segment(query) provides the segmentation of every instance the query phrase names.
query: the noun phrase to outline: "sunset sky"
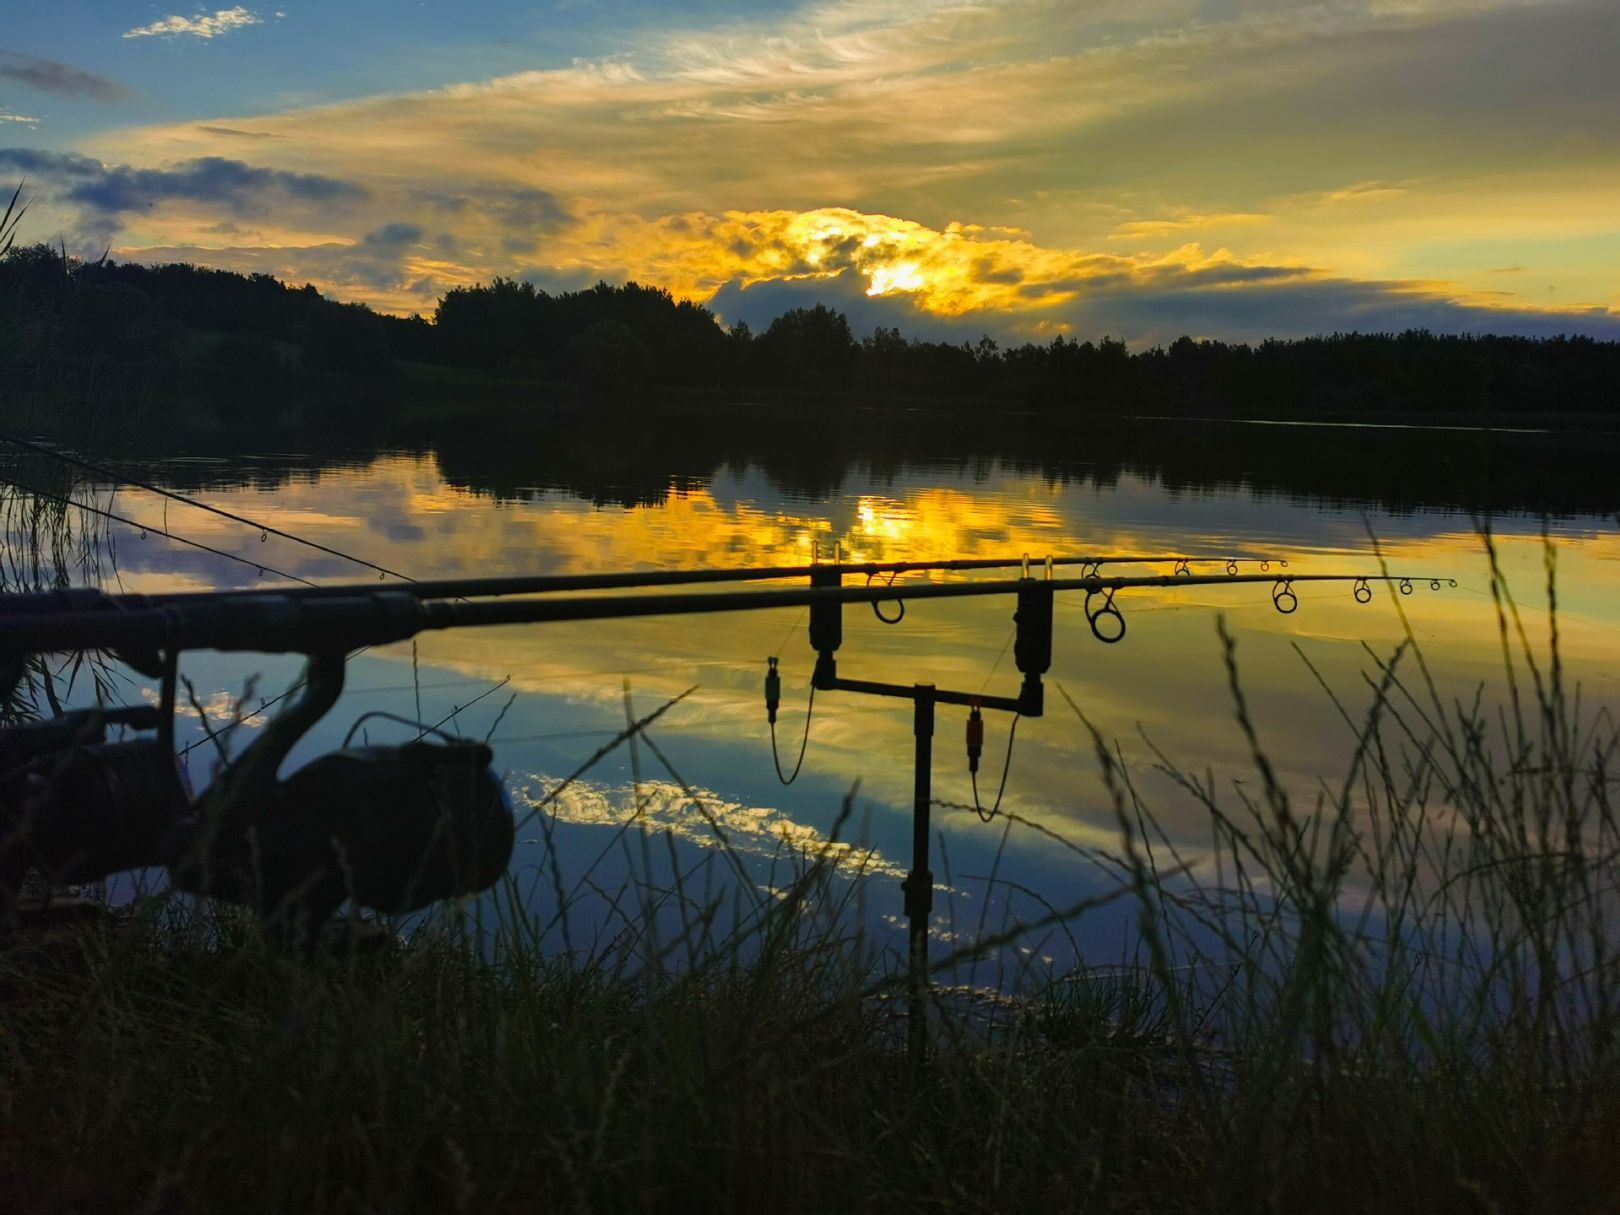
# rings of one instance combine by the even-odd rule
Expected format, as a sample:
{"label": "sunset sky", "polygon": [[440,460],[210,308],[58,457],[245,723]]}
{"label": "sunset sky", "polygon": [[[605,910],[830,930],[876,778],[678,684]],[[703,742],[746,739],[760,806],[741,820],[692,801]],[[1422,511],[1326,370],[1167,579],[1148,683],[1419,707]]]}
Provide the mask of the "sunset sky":
{"label": "sunset sky", "polygon": [[788,307],[821,299],[846,311],[858,335],[885,323],[914,336],[1023,338],[1121,336],[1137,346],[1185,334],[1236,339],[1420,326],[1451,331],[1620,335],[1620,9],[1615,0],[831,0],[809,4],[697,0],[541,0],[489,3],[395,0],[292,0],[227,8],[87,0],[9,5],[0,33],[0,182],[28,181],[24,236],[130,260],[182,260],[270,273],[394,312],[430,311],[445,289],[508,274],[552,291],[632,278],[704,301],[724,319],[760,325]]}

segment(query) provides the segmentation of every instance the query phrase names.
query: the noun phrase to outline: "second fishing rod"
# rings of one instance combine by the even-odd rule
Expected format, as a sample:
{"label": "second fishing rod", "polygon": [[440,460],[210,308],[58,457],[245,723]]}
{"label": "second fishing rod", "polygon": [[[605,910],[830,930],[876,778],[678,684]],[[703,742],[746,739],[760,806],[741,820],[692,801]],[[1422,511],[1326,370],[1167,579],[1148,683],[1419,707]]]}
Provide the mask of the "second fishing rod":
{"label": "second fishing rod", "polygon": [[[890,579],[914,572],[965,572],[1028,568],[1032,560],[1027,556],[1013,557],[864,562],[835,561],[792,565],[705,569],[620,571],[574,574],[503,575],[474,578],[414,580],[396,588],[420,599],[477,598],[607,590],[633,590],[758,581],[782,581],[835,572],[840,575]],[[1099,572],[1103,566],[1136,565],[1173,565],[1180,576],[1190,576],[1194,565],[1221,564],[1229,575],[1237,575],[1244,564],[1266,571],[1273,565],[1286,569],[1287,559],[1247,554],[1235,556],[1196,556],[1121,554],[1055,556],[1038,560],[1059,567],[1079,567],[1085,575]],[[296,594],[303,598],[328,598],[354,594],[356,584],[332,584],[305,587],[291,592],[284,588],[258,588],[231,593],[249,595]],[[183,603],[208,599],[221,592],[178,592],[145,596],[150,603]]]}
{"label": "second fishing rod", "polygon": [[1296,609],[1295,583],[1351,583],[1358,602],[1371,600],[1371,582],[1390,582],[1409,594],[1415,583],[1428,582],[1433,589],[1453,580],[1423,575],[1375,574],[1089,576],[1084,578],[1036,578],[922,585],[841,586],[841,566],[811,567],[811,586],[715,592],[493,599],[427,599],[416,594],[418,587],[380,589],[369,584],[332,589],[320,596],[297,592],[222,592],[181,599],[71,591],[0,597],[0,647],[20,653],[138,647],[305,653],[406,640],[420,632],[452,628],[673,615],[1020,594],[1039,587],[1043,593],[1082,592],[1087,595],[1087,615],[1101,641],[1117,640],[1098,631],[1099,619],[1123,621],[1113,600],[1117,592],[1133,589],[1270,583],[1274,607],[1286,614]]}

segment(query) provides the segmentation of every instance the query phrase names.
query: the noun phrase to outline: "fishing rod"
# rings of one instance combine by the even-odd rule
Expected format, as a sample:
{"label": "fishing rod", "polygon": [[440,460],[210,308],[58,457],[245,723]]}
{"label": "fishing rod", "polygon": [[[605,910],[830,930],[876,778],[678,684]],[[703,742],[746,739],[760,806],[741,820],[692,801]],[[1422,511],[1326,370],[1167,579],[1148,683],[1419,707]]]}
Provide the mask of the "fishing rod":
{"label": "fishing rod", "polygon": [[[1297,608],[1295,583],[1351,583],[1358,602],[1370,601],[1372,582],[1391,583],[1408,595],[1415,584],[1427,581],[1434,590],[1450,580],[1426,575],[1270,574],[1098,576],[911,585],[842,586],[843,566],[806,566],[813,584],[805,588],[599,596],[512,598],[503,583],[532,585],[533,579],[492,579],[447,583],[446,598],[426,598],[420,585],[382,589],[365,584],[300,591],[219,592],[187,597],[112,595],[89,589],[0,596],[0,653],[145,648],[304,653],[404,641],[421,632],[454,628],[674,615],[1008,595],[1037,582],[1049,592],[1085,592],[1088,618],[1100,640],[1118,641],[1124,623],[1113,596],[1130,589],[1270,583],[1274,607],[1287,615]],[[1120,633],[1107,635],[1097,622],[1105,617],[1119,623]],[[475,581],[485,585],[480,597],[468,593]]]}
{"label": "fishing rod", "polygon": [[[719,569],[628,571],[557,575],[515,575],[433,580],[416,579],[396,589],[421,599],[493,597],[600,590],[623,590],[750,581],[780,581],[836,571],[839,575],[892,576],[916,572],[964,572],[1028,567],[1029,557],[1016,558],[979,558],[876,562],[832,562],[785,566],[742,567]],[[1268,571],[1274,562],[1286,569],[1287,559],[1253,555],[1229,556],[1122,555],[1104,554],[1050,557],[1052,566],[1080,566],[1084,577],[1096,574],[1106,565],[1174,564],[1178,577],[1192,577],[1192,565],[1222,563],[1229,576],[1236,576],[1243,561]],[[294,594],[301,599],[351,596],[363,588],[354,584],[322,584],[291,592],[283,588],[259,588],[227,592],[233,596]],[[145,600],[152,605],[208,601],[225,592],[203,591],[148,594]]]}

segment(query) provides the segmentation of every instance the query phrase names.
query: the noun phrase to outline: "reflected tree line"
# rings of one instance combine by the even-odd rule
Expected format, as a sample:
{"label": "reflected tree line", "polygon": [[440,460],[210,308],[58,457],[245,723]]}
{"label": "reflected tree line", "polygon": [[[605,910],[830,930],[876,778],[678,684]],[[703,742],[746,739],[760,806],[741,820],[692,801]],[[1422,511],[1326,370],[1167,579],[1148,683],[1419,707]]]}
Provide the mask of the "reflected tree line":
{"label": "reflected tree line", "polygon": [[[1542,414],[1613,412],[1620,401],[1620,344],[1577,337],[1456,336],[1418,330],[1395,334],[1344,334],[1251,344],[1186,339],[1134,352],[1110,337],[1001,346],[988,337],[958,344],[910,339],[892,327],[857,337],[843,314],[824,305],[788,310],[757,334],[743,322],[725,328],[706,307],[635,282],[553,294],[511,279],[449,291],[430,317],[393,317],[323,299],[314,287],[192,265],[86,264],[40,245],[12,249],[0,262],[0,384],[54,375],[90,394],[84,367],[184,369],[210,388],[264,395],[307,385],[307,377],[340,377],[350,406],[387,400],[388,391],[354,388],[400,377],[573,384],[587,401],[638,399],[657,389],[699,391],[719,397],[838,395],[869,401],[966,402],[993,411],[1030,410],[1051,414],[1170,412],[1179,414],[1524,412]],[[187,382],[171,375],[157,390]],[[102,376],[101,391],[121,378]]]}
{"label": "reflected tree line", "polygon": [[183,490],[247,486],[270,490],[286,482],[367,463],[384,450],[431,452],[446,482],[499,501],[522,501],[559,493],[613,508],[656,507],[674,493],[707,489],[724,476],[758,475],[783,498],[816,501],[835,496],[852,474],[882,487],[904,477],[935,472],[982,482],[1004,473],[1040,477],[1055,485],[1109,489],[1127,477],[1148,481],[1177,496],[1231,490],[1307,504],[1375,507],[1399,513],[1425,510],[1611,517],[1615,507],[1613,469],[1620,456],[1620,435],[1569,432],[1519,433],[1299,426],[1133,419],[1055,420],[1030,413],[1013,417],[842,406],[819,411],[814,426],[789,411],[690,410],[681,415],[620,416],[592,410],[538,416],[518,434],[440,422],[391,433],[381,445],[306,441],[303,454],[242,460],[221,439],[220,456],[172,462],[169,449],[155,446],[149,475]]}
{"label": "reflected tree line", "polygon": [[722,472],[758,471],[783,495],[819,501],[836,493],[852,472],[884,485],[905,474],[936,469],[982,482],[1002,472],[1039,476],[1051,484],[1111,488],[1127,477],[1150,481],[1173,495],[1235,490],[1307,503],[1374,506],[1398,512],[1433,510],[1609,516],[1615,508],[1613,467],[1620,456],[1620,436],[1557,432],[1516,434],[1353,428],[1277,427],[1114,418],[1064,421],[1028,415],[1012,418],[850,408],[820,412],[813,427],[790,415],[655,417],[626,428],[581,415],[549,427],[540,443],[514,444],[472,428],[446,428],[431,440],[443,477],[453,484],[500,499],[520,499],[554,487],[601,505],[657,505],[673,491],[709,485]]}

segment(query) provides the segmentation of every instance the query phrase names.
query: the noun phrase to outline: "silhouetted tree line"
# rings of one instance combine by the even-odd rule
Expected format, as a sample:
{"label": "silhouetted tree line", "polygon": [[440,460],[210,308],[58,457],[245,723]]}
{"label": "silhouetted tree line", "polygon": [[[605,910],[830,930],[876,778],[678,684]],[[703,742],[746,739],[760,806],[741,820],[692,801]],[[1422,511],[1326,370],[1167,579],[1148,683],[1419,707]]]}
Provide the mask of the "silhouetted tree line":
{"label": "silhouetted tree line", "polygon": [[[294,288],[266,274],[247,275],[185,264],[147,265],[111,261],[83,262],[45,244],[13,248],[0,261],[0,364],[8,360],[63,360],[99,356],[124,362],[154,364],[195,361],[245,375],[271,375],[299,365],[306,370],[370,376],[388,375],[394,367],[381,316],[362,305],[344,305],[325,300],[313,285]],[[195,343],[191,334],[213,334],[213,342]]]}
{"label": "silhouetted tree line", "polygon": [[[650,385],[730,391],[846,393],[869,399],[963,400],[1062,413],[1078,410],[1184,413],[1330,412],[1613,411],[1620,403],[1620,344],[1583,338],[1354,333],[1246,344],[1184,338],[1132,354],[1120,340],[1081,341],[1070,337],[1003,347],[988,337],[961,343],[913,340],[886,326],[858,339],[843,314],[824,305],[790,309],[757,334],[742,322],[725,329],[707,308],[635,282],[553,294],[509,278],[446,292],[431,317],[394,317],[324,300],[313,286],[293,287],[264,274],[247,275],[183,264],[79,263],[46,246],[13,249],[0,263],[0,306],[14,314],[0,338],[0,361],[18,354],[71,357],[97,353],[135,361],[192,358],[245,374],[265,374],[285,366],[374,377],[390,374],[397,363],[438,364],[516,378],[571,381],[607,395],[624,395]],[[214,335],[206,344],[187,340],[190,332]]]}
{"label": "silhouetted tree line", "polygon": [[589,381],[599,364],[616,368],[622,381],[721,388],[855,392],[864,397],[978,400],[1042,409],[1160,409],[1168,412],[1337,411],[1612,410],[1620,403],[1620,344],[1581,337],[1532,338],[1435,334],[1424,329],[1395,334],[1353,333],[1253,345],[1187,338],[1132,354],[1120,340],[1081,341],[1068,336],[1003,348],[986,335],[973,344],[912,340],[885,326],[858,340],[843,314],[824,305],[788,310],[757,335],[743,322],[724,330],[707,309],[634,282],[551,296],[529,284],[499,278],[491,285],[454,289],[441,300],[432,321],[389,322],[390,340],[408,326],[410,346],[394,345],[395,356]]}

